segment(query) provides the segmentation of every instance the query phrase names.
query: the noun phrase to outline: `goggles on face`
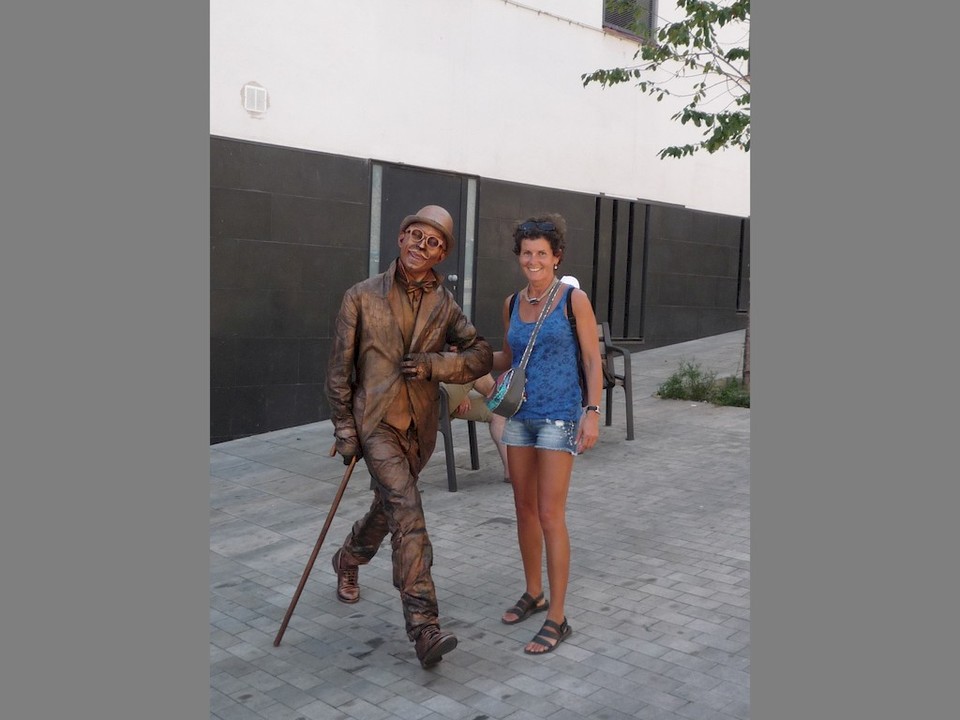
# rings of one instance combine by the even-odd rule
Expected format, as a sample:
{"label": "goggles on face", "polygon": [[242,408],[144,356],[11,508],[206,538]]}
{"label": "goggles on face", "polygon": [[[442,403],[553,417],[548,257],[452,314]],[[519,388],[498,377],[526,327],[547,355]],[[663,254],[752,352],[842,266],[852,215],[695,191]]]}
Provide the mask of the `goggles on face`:
{"label": "goggles on face", "polygon": [[428,235],[418,228],[410,228],[405,231],[413,238],[416,245],[420,245],[425,241],[428,247],[435,249],[439,247],[443,248],[443,240],[433,235]]}

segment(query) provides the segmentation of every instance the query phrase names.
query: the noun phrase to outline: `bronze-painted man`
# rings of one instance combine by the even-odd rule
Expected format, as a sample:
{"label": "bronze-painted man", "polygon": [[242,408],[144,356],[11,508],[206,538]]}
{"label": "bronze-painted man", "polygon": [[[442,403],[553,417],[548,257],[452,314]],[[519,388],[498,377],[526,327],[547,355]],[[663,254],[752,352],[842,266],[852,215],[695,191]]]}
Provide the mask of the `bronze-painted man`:
{"label": "bronze-painted man", "polygon": [[[374,481],[374,497],[368,513],[354,524],[343,545],[333,557],[338,599],[349,604],[359,601],[358,567],[371,561],[389,531],[391,537],[394,584],[400,593],[407,632],[423,668],[433,665],[457,646],[456,636],[439,628],[437,596],[430,569],[433,558],[417,484],[419,474],[435,448],[438,425],[439,382],[466,383],[486,374],[492,367],[492,349],[464,314],[433,268],[450,252],[455,242],[453,219],[444,208],[430,204],[402,221],[399,234],[400,256],[383,273],[356,284],[345,293],[336,322],[334,342],[327,371],[326,388],[335,430],[336,449],[346,463],[362,456]],[[452,344],[458,351],[447,351]]]}

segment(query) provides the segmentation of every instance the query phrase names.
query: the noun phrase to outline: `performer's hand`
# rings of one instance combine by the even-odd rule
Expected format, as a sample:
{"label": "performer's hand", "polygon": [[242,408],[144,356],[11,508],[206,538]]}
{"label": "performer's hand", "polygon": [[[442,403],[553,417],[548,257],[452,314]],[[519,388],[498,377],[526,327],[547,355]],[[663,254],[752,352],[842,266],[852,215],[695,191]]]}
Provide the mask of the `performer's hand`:
{"label": "performer's hand", "polygon": [[405,355],[402,360],[400,366],[401,373],[407,380],[430,380],[432,373],[432,363],[430,355],[425,353],[415,353]]}
{"label": "performer's hand", "polygon": [[337,439],[336,441],[336,452],[342,456],[344,465],[349,465],[355,457],[358,460],[363,456],[359,444],[355,438],[351,439]]}

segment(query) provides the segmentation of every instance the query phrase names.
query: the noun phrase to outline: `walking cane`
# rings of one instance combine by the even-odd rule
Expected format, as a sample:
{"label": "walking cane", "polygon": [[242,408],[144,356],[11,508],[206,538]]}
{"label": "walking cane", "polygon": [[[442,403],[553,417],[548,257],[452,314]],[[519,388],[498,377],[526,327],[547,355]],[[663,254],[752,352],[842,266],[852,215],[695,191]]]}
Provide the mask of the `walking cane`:
{"label": "walking cane", "polygon": [[[299,585],[293,597],[277,634],[273,642],[273,646],[279,646],[280,642],[304,587],[332,521],[357,461],[356,454],[347,467],[324,524],[311,555],[300,580]],[[332,457],[336,455],[334,443],[328,456]]]}

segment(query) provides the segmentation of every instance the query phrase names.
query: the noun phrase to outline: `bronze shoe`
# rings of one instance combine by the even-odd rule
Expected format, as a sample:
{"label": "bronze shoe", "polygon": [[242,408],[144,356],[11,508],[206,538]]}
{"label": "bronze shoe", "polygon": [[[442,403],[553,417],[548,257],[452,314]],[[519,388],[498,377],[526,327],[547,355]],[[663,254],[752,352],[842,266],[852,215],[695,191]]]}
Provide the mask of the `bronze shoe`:
{"label": "bronze shoe", "polygon": [[335,553],[332,559],[332,564],[337,576],[337,598],[342,602],[350,604],[358,602],[360,593],[358,582],[358,565],[351,566],[344,563],[342,556],[343,550],[342,548]]}
{"label": "bronze shoe", "polygon": [[423,668],[427,668],[439,662],[444,654],[448,653],[457,647],[458,640],[453,633],[441,630],[438,625],[432,624],[423,627],[419,634],[415,643],[416,654]]}

